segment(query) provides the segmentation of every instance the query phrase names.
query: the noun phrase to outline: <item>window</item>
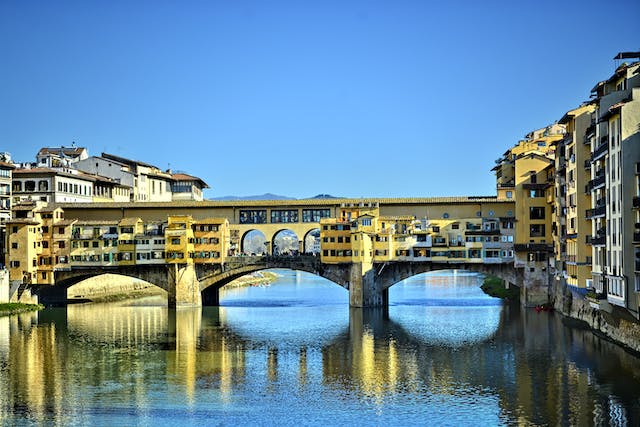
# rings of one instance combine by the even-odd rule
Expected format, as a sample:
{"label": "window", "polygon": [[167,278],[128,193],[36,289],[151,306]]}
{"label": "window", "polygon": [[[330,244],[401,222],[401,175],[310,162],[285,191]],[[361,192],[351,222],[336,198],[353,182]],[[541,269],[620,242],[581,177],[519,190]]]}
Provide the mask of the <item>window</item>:
{"label": "window", "polygon": [[545,237],[545,225],[543,224],[531,224],[530,227],[530,237]]}
{"label": "window", "polygon": [[545,218],[545,208],[543,207],[530,207],[530,219],[535,220],[540,220]]}
{"label": "window", "polygon": [[267,210],[241,210],[239,216],[240,214],[239,220],[240,224],[262,224],[267,223]]}
{"label": "window", "polygon": [[529,196],[532,198],[544,197],[545,195],[544,190],[538,189],[534,190],[530,190]]}
{"label": "window", "polygon": [[271,223],[294,223],[298,222],[298,210],[271,210]]}
{"label": "window", "polygon": [[443,218],[445,219],[449,218],[449,213],[444,212],[446,213],[443,214]]}
{"label": "window", "polygon": [[171,244],[174,245],[179,245],[180,243],[180,238],[172,238],[171,240]]}
{"label": "window", "polygon": [[18,249],[18,244],[17,242],[13,242],[11,245],[11,248],[14,249]]}
{"label": "window", "polygon": [[302,222],[320,222],[320,219],[325,218],[329,218],[331,214],[330,213],[330,209],[303,209],[302,218]]}

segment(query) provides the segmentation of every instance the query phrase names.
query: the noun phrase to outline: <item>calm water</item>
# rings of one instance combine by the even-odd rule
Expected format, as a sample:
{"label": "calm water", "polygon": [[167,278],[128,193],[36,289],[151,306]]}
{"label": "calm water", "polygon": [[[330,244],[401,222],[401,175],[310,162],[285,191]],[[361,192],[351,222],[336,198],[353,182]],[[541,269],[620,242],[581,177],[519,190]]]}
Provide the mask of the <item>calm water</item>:
{"label": "calm water", "polygon": [[302,273],[279,271],[282,279],[270,286],[227,290],[222,296],[222,308],[166,310],[163,300],[146,299],[127,305],[79,305],[0,319],[0,425],[183,425],[544,425],[640,425],[640,359],[587,332],[566,327],[557,315],[508,306],[481,293],[477,275],[444,273],[418,276],[391,288],[389,311],[349,309],[347,291],[322,279]]}

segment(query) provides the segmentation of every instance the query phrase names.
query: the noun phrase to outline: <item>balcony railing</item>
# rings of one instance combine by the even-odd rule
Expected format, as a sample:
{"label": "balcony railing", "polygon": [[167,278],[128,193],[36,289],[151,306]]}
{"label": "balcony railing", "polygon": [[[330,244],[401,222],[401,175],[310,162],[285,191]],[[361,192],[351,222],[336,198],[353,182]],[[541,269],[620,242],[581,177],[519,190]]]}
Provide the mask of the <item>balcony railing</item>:
{"label": "balcony railing", "polygon": [[604,236],[593,236],[591,240],[591,245],[594,246],[601,246],[605,244],[605,241],[606,237]]}
{"label": "balcony railing", "polygon": [[587,183],[585,190],[588,193],[595,189],[599,188],[605,184],[605,178],[604,174],[599,174],[592,180]]}
{"label": "balcony railing", "polygon": [[586,210],[586,218],[594,218],[598,217],[603,216],[606,214],[606,206],[600,206],[593,209],[590,209]]}
{"label": "balcony railing", "polygon": [[553,251],[553,247],[551,244],[541,243],[528,243],[524,244],[514,244],[514,250],[522,252],[523,251],[544,251],[549,252]]}
{"label": "balcony railing", "polygon": [[592,154],[591,158],[591,162],[597,160],[602,157],[608,152],[609,147],[608,142],[603,142],[605,143],[602,143],[596,148]]}

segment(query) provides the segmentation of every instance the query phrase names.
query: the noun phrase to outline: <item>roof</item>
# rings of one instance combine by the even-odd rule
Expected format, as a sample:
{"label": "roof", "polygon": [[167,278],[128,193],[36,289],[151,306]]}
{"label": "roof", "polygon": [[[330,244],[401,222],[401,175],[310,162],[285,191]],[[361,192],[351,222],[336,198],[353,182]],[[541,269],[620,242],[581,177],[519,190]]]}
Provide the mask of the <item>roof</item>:
{"label": "roof", "polygon": [[119,225],[123,226],[132,225],[136,225],[138,222],[143,221],[140,218],[136,217],[135,218],[131,217],[126,217],[128,218],[124,218],[118,222]]}
{"label": "roof", "polygon": [[38,225],[41,223],[40,222],[32,218],[20,218],[16,219],[10,219],[6,221],[6,224],[19,224],[34,225]]}
{"label": "roof", "polygon": [[43,155],[49,154],[62,155],[70,157],[74,157],[81,156],[82,152],[86,152],[86,148],[82,147],[44,147],[39,150],[38,156]]}
{"label": "roof", "polygon": [[0,167],[7,169],[15,169],[16,167],[14,164],[2,161],[0,161]]}
{"label": "roof", "polygon": [[101,157],[121,163],[132,166],[141,166],[158,169],[156,166],[150,164],[135,160],[129,159],[122,157],[102,152]]}
{"label": "roof", "polygon": [[14,176],[18,176],[23,175],[27,176],[32,175],[55,175],[69,177],[87,181],[95,181],[95,177],[83,173],[79,174],[74,174],[48,168],[37,167],[35,168],[31,168],[15,169],[13,172]]}
{"label": "roof", "polygon": [[305,199],[283,200],[248,200],[214,201],[209,200],[201,201],[142,202],[99,202],[79,204],[75,203],[57,203],[60,207],[71,209],[111,209],[134,208],[138,209],[193,208],[248,208],[289,207],[334,207],[338,208],[342,205],[351,204],[357,207],[361,203],[377,203],[381,206],[386,205],[419,205],[466,204],[488,203],[503,204],[510,201],[498,200],[496,196],[453,196],[451,197],[430,197],[351,199],[342,198],[336,199]]}
{"label": "roof", "polygon": [[77,226],[83,226],[88,225],[86,226],[101,225],[116,225],[118,224],[118,220],[73,220],[73,222],[75,222]]}
{"label": "roof", "polygon": [[172,174],[172,179],[175,181],[197,181],[201,183],[201,187],[204,188],[210,188],[206,182],[205,182],[201,179],[197,177],[182,173],[174,173],[176,174]]}

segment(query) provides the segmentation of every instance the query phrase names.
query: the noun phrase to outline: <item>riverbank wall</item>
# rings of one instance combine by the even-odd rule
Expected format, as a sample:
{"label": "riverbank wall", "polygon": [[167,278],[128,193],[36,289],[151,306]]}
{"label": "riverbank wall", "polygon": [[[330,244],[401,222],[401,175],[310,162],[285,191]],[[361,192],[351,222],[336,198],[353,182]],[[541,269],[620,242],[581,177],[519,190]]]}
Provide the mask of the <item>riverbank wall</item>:
{"label": "riverbank wall", "polygon": [[608,310],[597,309],[591,306],[590,301],[583,296],[575,293],[561,281],[551,279],[551,290],[550,299],[554,309],[569,319],[576,321],[591,329],[594,333],[605,337],[636,353],[640,353],[640,323],[622,308],[611,305]]}
{"label": "riverbank wall", "polygon": [[2,269],[0,272],[0,303],[8,303],[10,296],[9,291],[10,289],[9,274],[8,270]]}

